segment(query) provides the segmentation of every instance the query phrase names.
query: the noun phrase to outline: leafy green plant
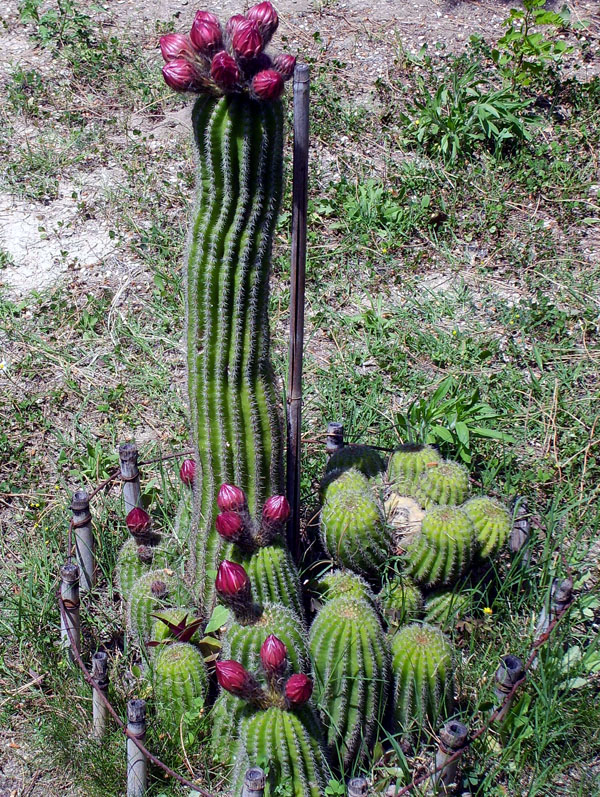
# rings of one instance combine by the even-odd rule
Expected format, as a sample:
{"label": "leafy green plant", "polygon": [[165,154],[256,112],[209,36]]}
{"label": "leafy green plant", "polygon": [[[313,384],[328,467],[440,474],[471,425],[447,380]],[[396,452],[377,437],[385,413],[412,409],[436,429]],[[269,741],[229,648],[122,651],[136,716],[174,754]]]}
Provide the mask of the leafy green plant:
{"label": "leafy green plant", "polygon": [[394,417],[394,428],[402,442],[430,444],[438,444],[443,451],[452,452],[465,463],[470,463],[473,456],[472,443],[473,439],[490,439],[510,443],[516,442],[513,437],[492,427],[489,423],[502,415],[480,399],[479,387],[466,394],[461,391],[459,383],[452,377],[447,377],[439,385],[430,398],[419,398],[411,402],[406,412],[396,413]]}

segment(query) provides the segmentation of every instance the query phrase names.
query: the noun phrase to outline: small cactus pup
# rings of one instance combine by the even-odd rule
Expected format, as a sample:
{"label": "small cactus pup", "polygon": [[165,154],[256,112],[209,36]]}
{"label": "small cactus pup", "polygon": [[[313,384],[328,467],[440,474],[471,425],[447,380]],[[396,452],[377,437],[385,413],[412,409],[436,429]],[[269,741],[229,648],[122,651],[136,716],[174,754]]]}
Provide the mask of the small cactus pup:
{"label": "small cactus pup", "polygon": [[393,551],[393,539],[391,530],[386,523],[375,495],[368,485],[365,489],[355,487],[353,482],[345,478],[351,471],[346,474],[329,487],[321,512],[320,521],[320,532],[323,545],[334,561],[348,568],[355,570],[368,577],[377,577],[381,569]]}
{"label": "small cactus pup", "polygon": [[326,466],[326,473],[334,471],[345,471],[351,468],[354,468],[362,473],[368,478],[373,478],[385,471],[385,463],[381,456],[376,449],[366,445],[346,445],[333,453],[329,459]]}
{"label": "small cactus pup", "polygon": [[480,558],[487,558],[497,554],[506,542],[512,527],[512,516],[508,509],[498,501],[484,496],[472,498],[461,507],[471,520],[476,532]]}
{"label": "small cactus pup", "polygon": [[332,498],[338,493],[353,489],[359,491],[369,491],[370,487],[369,479],[358,468],[352,468],[345,470],[336,469],[334,470],[328,470],[324,475],[320,484],[320,493],[321,501],[324,502],[327,497]]}
{"label": "small cactus pup", "polygon": [[471,565],[475,548],[475,531],[469,518],[461,508],[452,506],[441,506],[428,510],[423,519],[420,532],[409,545],[406,552],[406,563],[408,572],[417,583],[427,588],[438,586],[450,586],[466,573]]}
{"label": "small cactus pup", "polygon": [[406,736],[423,731],[427,727],[438,728],[440,722],[452,712],[454,699],[453,654],[451,643],[438,628],[427,625],[413,624],[401,628],[391,639],[392,657],[392,669],[394,682],[393,709],[394,720]]}
{"label": "small cactus pup", "polygon": [[400,446],[392,453],[388,465],[388,480],[396,492],[410,494],[419,476],[430,467],[439,463],[443,459],[437,450],[429,445],[413,444],[409,443]]}
{"label": "small cactus pup", "polygon": [[141,576],[132,587],[127,607],[127,624],[129,635],[139,644],[144,645],[150,639],[154,622],[154,614],[168,608],[189,605],[191,601],[191,596],[188,589],[178,575],[169,568],[151,571]]}
{"label": "small cactus pup", "polygon": [[378,617],[372,606],[364,600],[341,596],[328,601],[319,611],[310,630],[310,649],[316,677],[317,701],[327,733],[327,748],[331,757],[345,766],[366,753],[375,741],[376,732],[384,716],[390,674],[388,642]]}
{"label": "small cactus pup", "polygon": [[124,543],[119,552],[116,565],[116,585],[123,601],[128,602],[134,583],[143,575],[153,570],[169,567],[170,559],[169,552],[159,544],[154,546],[139,544],[135,538],[131,538]]}
{"label": "small cactus pup", "polygon": [[198,705],[199,699],[206,700],[208,693],[208,676],[202,655],[195,646],[187,643],[175,642],[161,645],[155,656],[152,671],[154,698],[162,725],[172,733],[178,732],[182,716],[193,708]]}
{"label": "small cactus pup", "polygon": [[460,592],[444,591],[445,592],[432,593],[425,602],[424,611],[424,622],[431,625],[435,625],[439,627],[444,631],[451,631],[454,627],[457,621],[466,615],[470,609],[471,601],[469,595]]}
{"label": "small cactus pup", "polygon": [[414,490],[414,496],[426,510],[434,505],[456,505],[461,504],[467,499],[470,489],[468,471],[464,466],[458,463],[442,459],[439,463],[430,465],[418,478]]}
{"label": "small cactus pup", "polygon": [[423,608],[423,597],[417,586],[405,577],[396,576],[385,583],[377,597],[381,612],[387,622],[389,631],[394,632],[398,627],[416,619]]}
{"label": "small cactus pup", "polygon": [[365,579],[349,570],[330,570],[321,578],[317,585],[319,596],[322,602],[326,602],[333,599],[341,597],[346,597],[364,600],[371,605],[375,606],[375,596],[369,585]]}
{"label": "small cactus pup", "polygon": [[263,52],[277,26],[275,9],[269,3],[260,5],[261,11],[231,17],[224,30],[216,16],[198,11],[189,35],[169,34],[161,39],[164,81],[175,90],[199,94],[191,114],[197,154],[197,198],[189,240],[186,274],[186,313],[188,388],[197,473],[190,543],[189,570],[200,599],[208,612],[214,600],[214,580],[206,572],[216,569],[221,557],[222,540],[215,528],[219,485],[234,482],[244,490],[250,514],[255,518],[267,497],[283,489],[283,428],[275,378],[270,359],[268,303],[271,251],[283,186],[283,110],[280,97],[293,70],[293,59],[272,59]]}

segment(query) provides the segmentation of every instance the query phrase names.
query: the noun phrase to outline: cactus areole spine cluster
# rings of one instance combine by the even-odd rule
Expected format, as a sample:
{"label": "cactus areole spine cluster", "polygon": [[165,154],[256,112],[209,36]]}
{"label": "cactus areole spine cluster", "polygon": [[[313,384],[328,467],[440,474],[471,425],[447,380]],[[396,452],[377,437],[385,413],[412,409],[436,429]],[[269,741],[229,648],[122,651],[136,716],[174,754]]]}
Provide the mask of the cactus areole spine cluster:
{"label": "cactus areole spine cluster", "polygon": [[164,79],[174,90],[199,93],[192,114],[197,157],[197,195],[188,244],[186,303],[188,382],[190,409],[197,465],[191,537],[190,573],[200,602],[208,609],[214,600],[214,579],[206,574],[217,569],[225,542],[215,529],[218,490],[224,482],[241,486],[246,494],[249,512],[257,516],[268,497],[283,490],[283,424],[269,353],[268,297],[271,250],[283,184],[283,111],[280,99],[285,81],[292,76],[296,59],[287,55],[270,56],[264,51],[279,23],[271,2],[260,2],[244,15],[236,14],[223,26],[213,13],[198,11],[188,35],[168,34],[160,39]]}

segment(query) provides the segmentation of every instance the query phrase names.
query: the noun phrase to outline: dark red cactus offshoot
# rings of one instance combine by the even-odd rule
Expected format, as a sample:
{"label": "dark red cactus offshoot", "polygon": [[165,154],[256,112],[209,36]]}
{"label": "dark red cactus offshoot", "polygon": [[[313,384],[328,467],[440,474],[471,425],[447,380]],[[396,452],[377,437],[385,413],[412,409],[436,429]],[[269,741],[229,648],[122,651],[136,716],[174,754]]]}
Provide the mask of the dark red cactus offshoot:
{"label": "dark red cactus offshoot", "polygon": [[225,51],[220,51],[213,57],[210,70],[211,76],[217,84],[225,89],[233,87],[240,79],[240,72],[237,63],[233,57]]}
{"label": "dark red cactus offshoot", "polygon": [[256,22],[246,19],[242,22],[239,22],[236,27],[231,39],[231,44],[234,54],[241,59],[251,59],[257,56],[263,50],[263,40]]}
{"label": "dark red cactus offshoot", "polygon": [[261,647],[260,654],[261,661],[264,669],[267,674],[283,674],[287,665],[287,649],[284,643],[272,634],[266,638]]}
{"label": "dark red cactus offshoot", "polygon": [[217,590],[220,595],[226,597],[236,597],[242,595],[250,589],[250,580],[243,566],[227,560],[221,562],[218,570],[215,585]]}
{"label": "dark red cactus offshoot", "polygon": [[179,475],[182,482],[188,486],[192,486],[194,481],[196,469],[196,462],[191,459],[185,459],[180,468]]}
{"label": "dark red cactus offshoot", "polygon": [[278,16],[272,4],[266,0],[249,9],[245,16],[256,23],[260,32],[264,45],[268,43],[277,29],[279,22]]}
{"label": "dark red cactus offshoot", "polygon": [[282,75],[273,69],[259,71],[252,79],[252,90],[255,96],[259,99],[269,101],[273,101],[281,97],[284,89],[284,81]]}
{"label": "dark red cactus offshoot", "polygon": [[240,516],[234,512],[223,512],[217,516],[215,524],[217,531],[221,537],[231,542],[237,542],[241,537],[243,530],[243,522]]}
{"label": "dark red cactus offshoot", "polygon": [[240,488],[234,485],[226,484],[221,484],[217,498],[217,504],[219,509],[223,512],[227,511],[238,512],[243,510],[247,507],[247,502],[245,494]]}
{"label": "dark red cactus offshoot", "polygon": [[285,694],[290,704],[295,707],[303,705],[310,699],[313,689],[313,681],[304,674],[294,674],[287,681],[285,687]]}
{"label": "dark red cactus offshoot", "polygon": [[219,685],[224,689],[234,695],[241,697],[247,697],[256,689],[257,683],[253,676],[240,664],[233,660],[216,661],[216,674]]}

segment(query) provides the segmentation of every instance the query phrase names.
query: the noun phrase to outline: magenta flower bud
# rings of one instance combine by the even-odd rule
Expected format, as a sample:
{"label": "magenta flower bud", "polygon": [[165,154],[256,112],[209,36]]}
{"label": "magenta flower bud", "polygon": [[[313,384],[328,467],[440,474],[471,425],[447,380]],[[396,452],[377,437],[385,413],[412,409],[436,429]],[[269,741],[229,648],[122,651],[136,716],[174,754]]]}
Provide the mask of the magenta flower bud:
{"label": "magenta flower bud", "polygon": [[207,22],[212,24],[220,28],[220,21],[218,17],[210,12],[201,10],[196,12],[195,19],[203,22]]}
{"label": "magenta flower bud", "polygon": [[243,59],[250,59],[256,57],[261,51],[263,47],[263,41],[257,23],[251,20],[245,19],[237,25],[232,37],[231,42],[233,50],[236,56]]}
{"label": "magenta flower bud", "polygon": [[247,503],[245,494],[240,488],[234,485],[226,484],[221,484],[217,498],[217,505],[221,511],[240,511],[246,508]]}
{"label": "magenta flower bud", "polygon": [[230,41],[231,40],[237,29],[240,24],[246,21],[246,17],[240,14],[236,14],[231,17],[226,24],[226,34]]}
{"label": "magenta flower bud", "polygon": [[126,524],[130,533],[134,535],[145,532],[151,527],[151,519],[148,513],[144,510],[138,507],[134,507],[126,516]]}
{"label": "magenta flower bud", "polygon": [[196,469],[196,462],[192,459],[185,459],[181,466],[179,473],[181,481],[185,484],[189,486],[193,485]]}
{"label": "magenta flower bud", "polygon": [[262,514],[265,521],[272,524],[282,524],[286,523],[290,516],[291,510],[289,503],[286,497],[282,495],[277,495],[269,497],[264,505]]}
{"label": "magenta flower bud", "polygon": [[215,584],[217,591],[223,596],[228,597],[232,597],[240,595],[250,589],[250,580],[243,566],[224,559],[221,563],[218,570]]}
{"label": "magenta flower bud", "polygon": [[160,48],[163,59],[167,62],[180,57],[188,59],[193,59],[195,54],[192,44],[188,36],[176,33],[171,33],[160,38]]}
{"label": "magenta flower bud", "polygon": [[275,32],[278,26],[279,21],[277,13],[271,3],[266,0],[249,9],[245,17],[257,23],[264,45],[268,43]]}
{"label": "magenta flower bud", "polygon": [[284,643],[272,634],[266,638],[261,647],[260,652],[261,662],[266,673],[282,673],[285,669],[287,662],[287,649]]}
{"label": "magenta flower bud", "polygon": [[284,87],[284,81],[282,75],[273,69],[269,69],[258,72],[252,79],[252,90],[256,97],[262,100],[272,101],[276,100],[282,95]]}
{"label": "magenta flower bud", "polygon": [[217,661],[215,665],[216,669],[217,681],[222,688],[234,695],[242,697],[254,690],[256,683],[252,675],[240,664],[233,660],[224,660],[222,661]]}
{"label": "magenta flower bud", "polygon": [[222,48],[223,44],[222,37],[222,32],[219,24],[212,21],[203,19],[198,15],[208,13],[206,12],[198,12],[194,21],[189,35],[192,43],[196,49],[203,53],[210,54]]}
{"label": "magenta flower bud", "polygon": [[294,56],[287,54],[277,54],[272,62],[273,69],[281,74],[284,80],[290,79],[293,75],[296,63],[296,59]]}
{"label": "magenta flower bud", "polygon": [[235,542],[241,535],[243,528],[243,522],[240,516],[234,512],[229,511],[219,514],[216,518],[216,529],[220,536],[229,541]]}
{"label": "magenta flower bud", "polygon": [[198,88],[198,73],[192,64],[182,58],[175,58],[164,65],[162,71],[165,82],[173,89],[177,91],[189,91]]}
{"label": "magenta flower bud", "polygon": [[225,51],[220,51],[212,59],[210,74],[214,81],[220,86],[224,88],[230,88],[240,81],[240,74],[239,69],[235,60],[230,54]]}
{"label": "magenta flower bud", "polygon": [[285,687],[285,694],[287,698],[292,706],[300,706],[306,703],[311,697],[313,689],[313,681],[304,674],[294,674],[287,681]]}

